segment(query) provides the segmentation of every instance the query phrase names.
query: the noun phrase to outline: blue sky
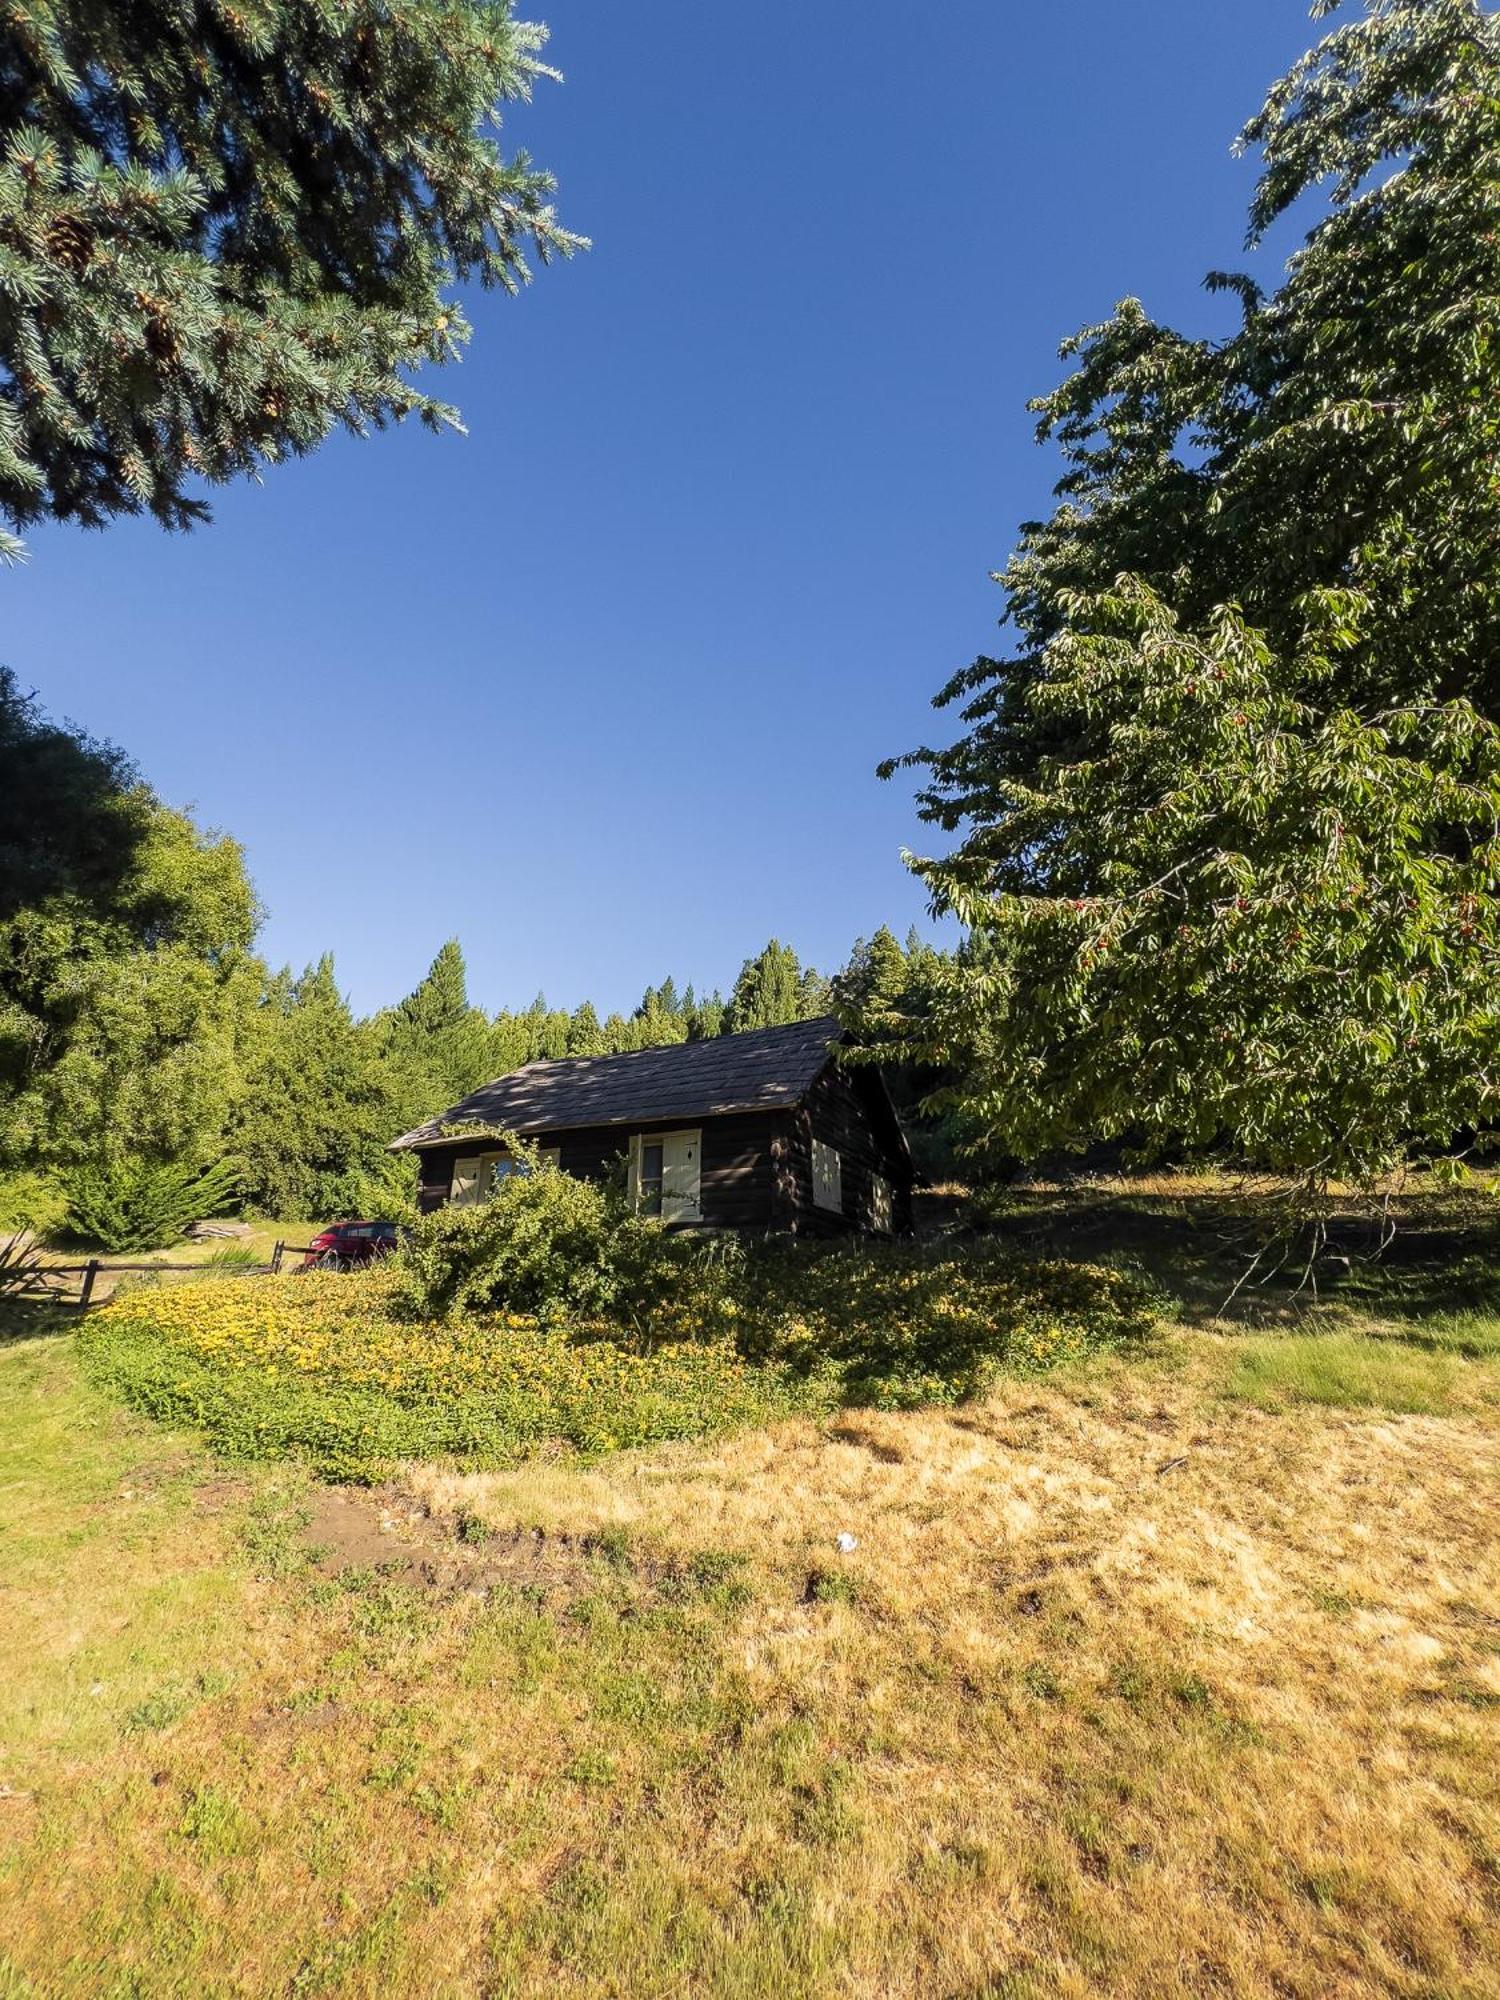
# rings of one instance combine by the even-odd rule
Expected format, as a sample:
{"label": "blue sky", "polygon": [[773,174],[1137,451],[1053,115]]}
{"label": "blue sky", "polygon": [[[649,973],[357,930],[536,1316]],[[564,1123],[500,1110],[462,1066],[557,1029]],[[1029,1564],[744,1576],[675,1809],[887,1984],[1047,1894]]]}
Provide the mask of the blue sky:
{"label": "blue sky", "polygon": [[241,838],[269,917],[262,943],[277,963],[334,951],[341,980],[362,1010],[399,998],[450,933],[462,940],[479,1002],[628,1005],[662,975],[728,988],[743,957],[775,933],[827,969],[860,933],[922,919],[924,898],[898,856],[925,843],[908,782],[878,783],[874,763],[946,728],[927,705],[946,674],[995,644],[1000,595],[990,581],[1024,518],[1046,508],[1056,463],[1034,445],[1025,400],[1058,379],[1057,342],[1131,292],[1159,316],[1210,331],[1230,310],[1200,291],[1205,269],[1236,263],[1253,171],[1229,146],[1270,80],[1313,38],[1302,0],[943,1],[916,11],[887,0],[763,0],[755,9],[670,0],[647,7],[538,0],[567,80],[512,116],[507,133],[559,174],[561,214],[596,246],[516,299],[478,298],[469,357],[434,383],[464,410],[467,438],[406,432],[346,441],[218,496],[213,526],[175,538],[146,523],[32,533],[28,567],[0,578],[0,654],[51,708],[123,743],[165,797]]}

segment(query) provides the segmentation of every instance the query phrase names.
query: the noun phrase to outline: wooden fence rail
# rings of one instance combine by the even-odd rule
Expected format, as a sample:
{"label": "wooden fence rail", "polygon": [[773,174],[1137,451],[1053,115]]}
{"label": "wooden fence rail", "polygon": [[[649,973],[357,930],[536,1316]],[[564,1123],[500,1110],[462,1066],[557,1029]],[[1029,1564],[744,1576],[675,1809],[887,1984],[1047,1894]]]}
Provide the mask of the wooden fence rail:
{"label": "wooden fence rail", "polygon": [[[90,1308],[97,1281],[101,1274],[110,1275],[132,1273],[202,1275],[211,1267],[203,1263],[123,1262],[95,1258],[79,1264],[41,1266],[36,1269],[36,1283],[11,1295],[16,1297],[41,1299],[49,1297],[80,1312]],[[227,1270],[221,1275],[238,1276],[275,1275],[281,1273],[286,1255],[307,1255],[311,1246],[288,1244],[278,1238],[268,1262]],[[60,1298],[53,1279],[79,1278],[78,1297]]]}

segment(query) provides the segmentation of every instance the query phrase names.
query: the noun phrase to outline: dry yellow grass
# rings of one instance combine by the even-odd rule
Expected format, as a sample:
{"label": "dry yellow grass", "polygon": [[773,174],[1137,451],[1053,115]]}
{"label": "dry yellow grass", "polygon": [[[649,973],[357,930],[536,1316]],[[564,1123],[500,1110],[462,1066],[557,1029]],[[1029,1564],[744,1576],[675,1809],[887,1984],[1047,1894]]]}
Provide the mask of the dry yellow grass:
{"label": "dry yellow grass", "polygon": [[0,1350],[6,1428],[3,1605],[10,1668],[0,1688],[0,1993],[590,1995],[1421,1995],[1500,1995],[1500,1436],[1487,1361],[1444,1415],[1296,1406],[1277,1412],[1226,1400],[1227,1342],[1181,1333],[1156,1361],[1013,1390],[964,1411],[801,1423],[722,1444],[464,1479],[414,1467],[408,1491],[367,1501],[361,1552],[445,1549],[440,1589],[302,1567],[310,1489],[284,1472],[221,1475],[193,1446],[125,1419],[82,1385],[61,1339]]}
{"label": "dry yellow grass", "polygon": [[[953,1416],[853,1417],[821,1434],[802,1428],[580,1475],[418,1481],[439,1506],[581,1533],[609,1525],[660,1549],[744,1550],[768,1581],[733,1632],[732,1655],[758,1715],[814,1713],[830,1757],[853,1756],[847,1803],[864,1830],[830,1866],[825,1895],[863,1919],[845,1979],[858,1992],[982,1990],[1000,1974],[1026,1974],[1055,1991],[1490,1991],[1497,1856],[1494,1708],[1500,1707],[1500,1447],[1492,1428],[1446,1420],[1279,1417],[1206,1400],[1202,1369],[1145,1383],[1123,1370],[1081,1394],[1023,1392]],[[858,1598],[834,1609],[798,1601],[810,1573],[847,1577]],[[663,1845],[700,1856],[703,1831],[684,1820]],[[830,1543],[844,1527],[861,1542],[841,1570]],[[707,1858],[708,1872],[744,1866],[744,1845]]]}

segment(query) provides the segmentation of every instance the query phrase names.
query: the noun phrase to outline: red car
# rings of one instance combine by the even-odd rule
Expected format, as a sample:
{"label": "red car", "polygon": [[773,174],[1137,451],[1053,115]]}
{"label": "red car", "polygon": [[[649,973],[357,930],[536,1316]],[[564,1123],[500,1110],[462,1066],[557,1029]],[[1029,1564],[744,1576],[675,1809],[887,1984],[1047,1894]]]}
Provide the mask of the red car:
{"label": "red car", "polygon": [[399,1233],[396,1223],[380,1221],[343,1221],[329,1226],[314,1238],[305,1251],[302,1268],[349,1269],[369,1264],[390,1253],[397,1247]]}

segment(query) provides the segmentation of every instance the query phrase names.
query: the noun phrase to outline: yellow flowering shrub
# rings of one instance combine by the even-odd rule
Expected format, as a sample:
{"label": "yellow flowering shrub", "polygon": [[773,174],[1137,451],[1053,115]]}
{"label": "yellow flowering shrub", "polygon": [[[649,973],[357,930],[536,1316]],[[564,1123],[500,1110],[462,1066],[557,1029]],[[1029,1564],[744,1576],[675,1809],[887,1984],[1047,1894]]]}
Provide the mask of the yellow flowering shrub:
{"label": "yellow flowering shrub", "polygon": [[982,1393],[999,1373],[1033,1373],[1143,1335],[1153,1322],[1151,1302],[1128,1276],[1105,1267],[1028,1261],[989,1244],[950,1247],[857,1243],[839,1246],[767,1246],[727,1262],[711,1284],[667,1302],[649,1328],[553,1322],[511,1311],[437,1320],[410,1317],[410,1297],[399,1269],[244,1278],[132,1292],[86,1320],[79,1341],[89,1366],[136,1407],[170,1421],[196,1423],[227,1453],[301,1452],[331,1476],[374,1477],[399,1458],[455,1457],[495,1465],[559,1443],[589,1453],[659,1441],[709,1436],[792,1413],[860,1403],[892,1408],[957,1401]]}
{"label": "yellow flowering shrub", "polygon": [[783,1414],[794,1405],[785,1371],[746,1363],[727,1339],[671,1345],[643,1355],[590,1330],[553,1328],[516,1314],[428,1324],[390,1318],[387,1274],[326,1274],[243,1279],[135,1293],[99,1311],[79,1335],[88,1364],[138,1408],[165,1419],[199,1425],[224,1450],[255,1455],[298,1449],[335,1477],[373,1477],[398,1458],[459,1456],[500,1464],[559,1440],[588,1453],[673,1438],[701,1437]]}

